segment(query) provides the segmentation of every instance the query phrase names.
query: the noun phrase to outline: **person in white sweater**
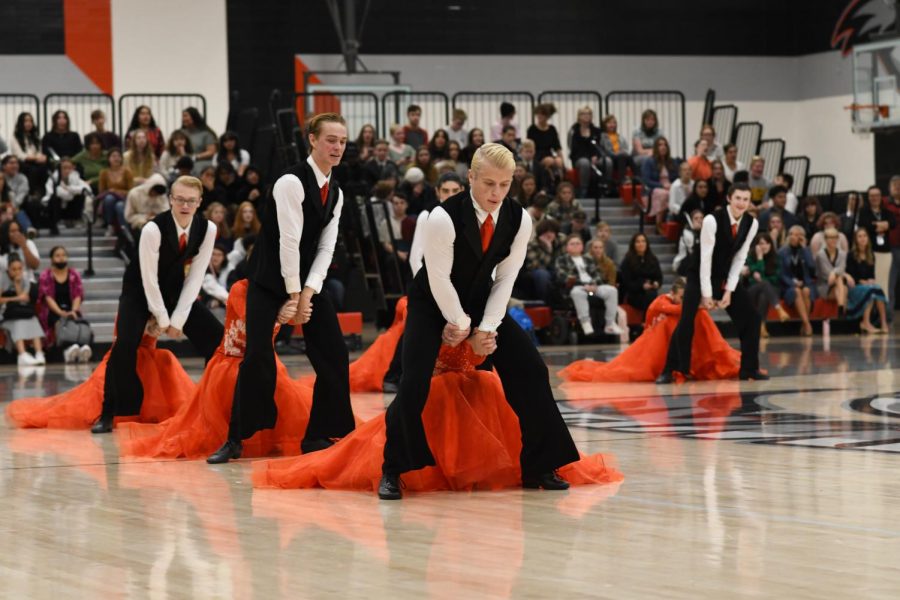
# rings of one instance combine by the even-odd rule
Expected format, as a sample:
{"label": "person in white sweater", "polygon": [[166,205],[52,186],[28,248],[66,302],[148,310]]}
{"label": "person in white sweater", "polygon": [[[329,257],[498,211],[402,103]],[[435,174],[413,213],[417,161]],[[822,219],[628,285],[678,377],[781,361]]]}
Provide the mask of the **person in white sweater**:
{"label": "person in white sweater", "polygon": [[[79,219],[83,213],[92,214],[92,194],[90,185],[81,178],[72,160],[63,158],[47,180],[45,186],[45,193],[40,202],[40,208],[33,206],[29,215],[33,222],[37,223],[42,215],[44,221],[49,227],[51,235],[59,235],[58,223],[61,218],[68,221]],[[38,211],[42,214],[33,214]]]}
{"label": "person in white sweater", "polygon": [[683,161],[679,167],[679,178],[671,186],[669,191],[668,208],[670,218],[674,220],[678,218],[682,206],[685,200],[691,195],[693,188],[693,182],[691,178],[691,166],[687,161]]}

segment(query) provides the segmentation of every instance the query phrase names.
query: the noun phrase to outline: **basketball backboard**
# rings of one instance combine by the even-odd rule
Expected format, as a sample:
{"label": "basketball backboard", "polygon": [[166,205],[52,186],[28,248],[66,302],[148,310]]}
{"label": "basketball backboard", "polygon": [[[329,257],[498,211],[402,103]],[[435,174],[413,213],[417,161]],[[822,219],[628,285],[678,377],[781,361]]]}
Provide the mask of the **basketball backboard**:
{"label": "basketball backboard", "polygon": [[900,83],[900,37],[896,37],[857,45],[853,49],[853,104],[851,108],[854,132],[866,132],[876,129],[900,126],[900,98],[898,98],[898,83]]}

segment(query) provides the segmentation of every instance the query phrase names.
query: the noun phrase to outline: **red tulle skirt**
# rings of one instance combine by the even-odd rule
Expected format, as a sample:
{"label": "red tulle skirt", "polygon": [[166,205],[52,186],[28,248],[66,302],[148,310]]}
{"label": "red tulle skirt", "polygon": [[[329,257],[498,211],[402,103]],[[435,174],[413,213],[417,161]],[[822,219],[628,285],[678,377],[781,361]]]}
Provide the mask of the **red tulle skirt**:
{"label": "red tulle skirt", "polygon": [[[18,428],[88,429],[99,417],[102,409],[106,369],[109,356],[108,351],[86,382],[68,391],[51,397],[22,399],[11,402],[6,409],[7,417]],[[139,416],[117,417],[115,422],[139,421],[145,423],[159,423],[169,418],[190,399],[196,385],[184,370],[176,357],[169,351],[142,344],[137,351],[137,369],[144,391],[144,398]]]}
{"label": "red tulle skirt", "polygon": [[[495,489],[519,486],[521,481],[520,463],[521,435],[517,417],[506,401],[499,378],[493,373],[477,371],[443,373],[432,380],[431,391],[423,415],[425,431],[437,465],[404,474],[403,481],[408,489],[417,491]],[[381,415],[365,423],[329,449],[293,458],[258,462],[253,465],[253,484],[257,487],[302,488],[320,487],[330,489],[375,491],[380,480],[385,440],[385,418]],[[622,476],[610,462],[610,456],[595,454],[560,469],[560,474],[573,484],[608,483],[623,480]]]}
{"label": "red tulle skirt", "polygon": [[[633,344],[610,362],[599,362],[591,360],[575,361],[558,373],[559,377],[567,381],[592,382],[653,382],[664,370],[670,341],[678,322],[677,318],[668,317],[645,331]],[[695,322],[695,332],[693,340],[690,376],[696,380],[715,380],[737,378],[740,366],[740,352],[731,347],[721,335],[713,320],[706,311],[698,311]]]}
{"label": "red tulle skirt", "polygon": [[[227,438],[235,385],[242,357],[226,356],[218,351],[208,364],[202,378],[190,400],[171,418],[159,424],[124,423],[116,429],[121,455],[139,457],[203,459],[219,448]],[[275,395],[278,416],[275,428],[261,431],[243,442],[242,457],[257,457],[275,454],[290,455],[300,453],[299,445],[308,424],[312,397],[312,386],[293,380],[282,363],[276,358],[277,377]]]}
{"label": "red tulle skirt", "polygon": [[389,329],[379,336],[367,350],[356,360],[350,364],[350,390],[355,393],[370,392],[381,392],[383,388],[383,379],[388,370],[400,338],[405,328],[407,297],[403,296],[398,302],[395,313],[395,320]]}

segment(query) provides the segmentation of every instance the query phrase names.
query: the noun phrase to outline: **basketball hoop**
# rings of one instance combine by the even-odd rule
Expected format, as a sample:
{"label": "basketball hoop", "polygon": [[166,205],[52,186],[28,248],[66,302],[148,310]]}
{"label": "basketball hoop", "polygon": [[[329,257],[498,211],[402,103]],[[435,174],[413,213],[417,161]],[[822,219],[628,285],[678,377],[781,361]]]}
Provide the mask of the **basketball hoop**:
{"label": "basketball hoop", "polygon": [[872,104],[859,104],[855,103],[844,107],[844,109],[853,111],[853,115],[854,120],[872,121],[872,118],[868,119],[861,118],[866,116],[875,117],[876,110],[880,119],[888,119],[890,116],[890,105]]}

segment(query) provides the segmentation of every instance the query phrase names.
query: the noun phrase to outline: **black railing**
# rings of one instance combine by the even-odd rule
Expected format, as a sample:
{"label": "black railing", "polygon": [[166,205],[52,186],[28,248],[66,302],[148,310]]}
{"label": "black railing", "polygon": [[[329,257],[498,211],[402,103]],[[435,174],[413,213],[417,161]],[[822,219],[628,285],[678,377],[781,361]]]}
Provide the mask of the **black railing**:
{"label": "black railing", "polygon": [[452,107],[464,110],[468,116],[467,126],[470,131],[476,128],[481,129],[484,133],[484,138],[487,143],[493,141],[500,136],[493,137],[490,130],[500,119],[500,106],[502,102],[509,102],[516,108],[516,115],[513,123],[518,129],[518,135],[524,139],[528,128],[532,122],[533,109],[535,105],[534,95],[530,92],[513,91],[507,92],[481,92],[461,91],[452,96]]}
{"label": "black railing", "polygon": [[797,196],[803,196],[805,193],[810,167],[810,158],[806,156],[788,156],[783,159],[781,167],[781,172],[789,174],[794,178],[792,189]]}
{"label": "black railing", "polygon": [[745,168],[749,169],[750,161],[753,156],[757,155],[762,137],[763,127],[761,123],[757,122],[743,122],[738,124],[735,133],[735,144],[737,148],[737,160],[744,164]]}
{"label": "black railing", "polygon": [[713,89],[708,89],[705,97],[701,123],[701,127],[706,124],[712,124],[713,122],[715,108],[716,94]]}
{"label": "black railing", "polygon": [[40,130],[40,100],[35,94],[0,94],[0,130],[8,141],[12,137],[18,117],[21,113],[26,112],[33,115],[35,128]]}
{"label": "black railing", "polygon": [[369,124],[375,127],[376,132],[381,131],[381,121],[378,96],[371,92],[338,92],[317,91],[313,92],[294,93],[292,106],[296,111],[296,117],[301,131],[305,129],[306,120],[313,115],[324,112],[336,112],[342,115],[346,121],[349,139],[354,141],[364,125]]}
{"label": "black railing", "polygon": [[828,174],[813,174],[808,177],[804,196],[813,196],[818,197],[823,204],[827,203],[830,207],[832,203],[836,185],[836,179],[834,175]]}
{"label": "black railing", "polygon": [[557,110],[554,120],[556,122],[561,144],[563,157],[568,161],[569,154],[568,139],[568,133],[577,121],[577,115],[582,108],[589,107],[593,113],[593,122],[599,126],[602,119],[603,100],[601,94],[595,91],[568,91],[552,90],[540,93],[537,98],[537,104],[553,103]]}
{"label": "black railing", "polygon": [[685,95],[680,91],[660,90],[649,90],[645,91],[613,91],[608,93],[605,100],[605,114],[617,116],[620,133],[629,134],[641,126],[641,114],[649,108],[655,111],[659,121],[658,126],[668,140],[673,153],[680,151],[680,157],[687,158],[686,109]]}
{"label": "black railing", "polygon": [[763,175],[768,181],[772,181],[776,175],[780,172],[786,145],[784,139],[765,139],[760,141],[758,150],[758,154],[765,160]]}
{"label": "black railing", "polygon": [[432,134],[438,129],[445,128],[450,124],[451,117],[449,96],[443,92],[417,92],[396,91],[386,93],[381,99],[381,122],[382,128],[378,131],[381,136],[387,138],[391,125],[407,123],[407,108],[411,105],[418,105],[422,110],[420,126]]}
{"label": "black railing", "polygon": [[118,102],[119,133],[124,139],[127,135],[128,129],[135,112],[140,106],[149,106],[157,125],[166,137],[182,126],[182,112],[189,107],[196,107],[205,121],[207,117],[207,101],[203,95],[194,93],[131,93],[120,96]]}
{"label": "black railing", "polygon": [[738,115],[738,107],[732,104],[728,104],[715,107],[710,122],[715,129],[718,142],[722,145],[733,143],[736,132],[737,119]]}
{"label": "black railing", "polygon": [[64,110],[68,113],[70,120],[69,126],[71,131],[78,132],[83,135],[94,130],[91,119],[91,113],[98,109],[103,111],[106,117],[105,124],[106,129],[119,133],[117,127],[115,99],[110,95],[106,94],[78,93],[50,93],[43,98],[43,121],[44,131],[49,131],[52,127],[52,115],[58,110]]}

